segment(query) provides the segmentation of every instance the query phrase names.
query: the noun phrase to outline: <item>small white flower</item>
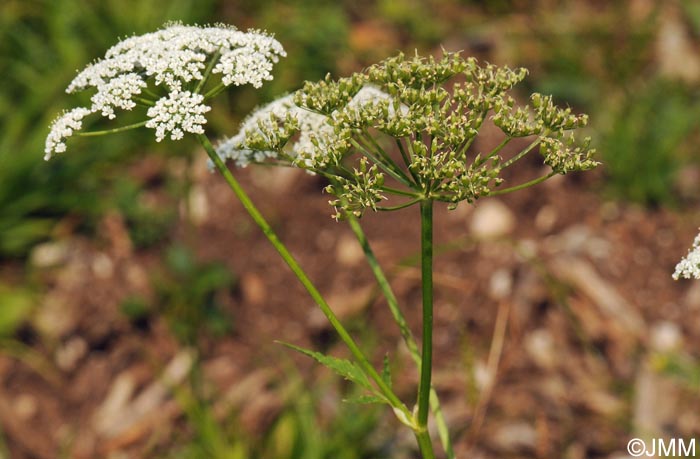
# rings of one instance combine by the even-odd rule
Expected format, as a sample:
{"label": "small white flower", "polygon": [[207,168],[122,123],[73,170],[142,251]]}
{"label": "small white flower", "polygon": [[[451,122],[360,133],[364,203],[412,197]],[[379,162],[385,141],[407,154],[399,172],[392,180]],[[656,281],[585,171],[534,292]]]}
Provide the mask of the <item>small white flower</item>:
{"label": "small white flower", "polygon": [[261,87],[264,81],[273,79],[271,73],[273,65],[278,60],[277,55],[270,52],[263,52],[251,46],[239,48],[221,55],[220,61],[213,70],[214,74],[222,73],[222,83],[227,86],[232,84],[238,86],[246,84],[250,84],[257,88]]}
{"label": "small white flower", "polygon": [[245,167],[252,161],[264,160],[266,158],[276,158],[277,152],[267,150],[263,151],[256,151],[252,150],[246,146],[246,133],[253,131],[260,131],[262,123],[270,123],[271,118],[281,120],[285,119],[287,114],[299,109],[294,104],[292,95],[288,95],[275,100],[255,110],[248,115],[241,124],[239,132],[235,135],[221,142],[217,147],[217,152],[222,159],[230,159],[239,167]]}
{"label": "small white flower", "polygon": [[[294,158],[296,163],[304,167],[312,167],[313,159],[326,154],[332,143],[336,141],[332,118],[297,106],[294,102],[294,94],[285,96],[259,108],[253,112],[242,122],[239,132],[234,136],[221,143],[217,148],[218,154],[224,159],[231,159],[239,167],[244,167],[253,162],[260,162],[268,158],[277,158],[278,152],[253,150],[246,143],[246,136],[252,132],[259,133],[277,128],[271,122],[282,122],[289,116],[297,120],[299,126],[297,139],[290,143],[289,153]],[[371,85],[366,85],[348,102],[347,107],[353,109],[359,109],[363,106],[385,100],[389,102],[389,115],[394,116],[393,99],[390,95]],[[407,107],[401,106],[402,111]]]}
{"label": "small white flower", "polygon": [[114,78],[108,82],[98,87],[98,92],[91,97],[93,112],[101,112],[103,116],[113,119],[115,118],[114,107],[126,110],[132,110],[137,104],[132,100],[133,96],[140,94],[143,88],[147,86],[146,82],[137,74],[133,73],[128,73]]}
{"label": "small white flower", "polygon": [[691,248],[686,257],[679,262],[676,267],[673,276],[675,280],[682,278],[690,279],[691,278],[700,279],[700,233],[695,239]]}
{"label": "small white flower", "polygon": [[211,110],[209,106],[202,104],[204,97],[200,94],[195,94],[188,91],[180,92],[173,91],[166,96],[158,100],[154,106],[149,108],[147,115],[151,119],[146,123],[145,127],[156,129],[156,141],[161,142],[169,132],[171,140],[179,140],[184,136],[184,132],[199,134],[204,134],[203,126],[207,121],[203,114]]}
{"label": "small white flower", "polygon": [[62,153],[66,151],[66,147],[65,140],[74,134],[74,132],[82,128],[82,119],[86,116],[93,112],[85,107],[78,107],[64,113],[51,123],[50,132],[45,141],[45,154],[44,159],[47,160],[51,158],[54,153]]}
{"label": "small white flower", "polygon": [[267,158],[277,158],[277,152],[252,150],[246,144],[246,136],[253,132],[263,132],[268,129],[272,130],[277,127],[272,125],[272,121],[283,121],[289,116],[296,119],[299,124],[299,138],[291,145],[291,155],[296,157],[303,153],[310,156],[317,149],[312,139],[319,139],[325,135],[333,133],[333,128],[328,123],[328,117],[301,108],[294,104],[293,95],[287,95],[259,108],[250,114],[242,123],[238,133],[220,144],[217,149],[218,154],[225,159],[231,159],[239,167],[245,167],[251,162],[259,162]]}
{"label": "small white flower", "polygon": [[[347,105],[350,108],[360,108],[367,105],[385,101],[389,103],[388,109],[390,117],[394,115],[394,104],[395,100],[391,95],[372,85],[369,84],[362,87]],[[402,104],[400,110],[402,114],[406,114],[409,108]]]}

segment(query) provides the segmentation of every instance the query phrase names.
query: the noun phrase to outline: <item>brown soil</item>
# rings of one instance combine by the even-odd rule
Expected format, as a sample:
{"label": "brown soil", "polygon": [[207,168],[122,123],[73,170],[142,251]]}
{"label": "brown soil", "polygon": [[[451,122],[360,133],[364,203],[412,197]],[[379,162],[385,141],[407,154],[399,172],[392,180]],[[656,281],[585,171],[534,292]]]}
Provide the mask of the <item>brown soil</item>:
{"label": "brown soil", "polygon": [[[487,200],[451,211],[440,205],[436,210],[435,383],[456,438],[457,457],[501,458],[512,457],[611,457],[624,452],[628,439],[643,433],[689,438],[700,433],[698,397],[691,397],[684,382],[658,372],[661,351],[692,358],[700,339],[700,289],[692,282],[674,282],[669,276],[694,237],[697,224],[667,210],[648,210],[603,199],[601,172],[558,178],[533,189],[497,199],[516,220],[503,236],[482,241],[472,236],[472,223]],[[11,458],[30,459],[152,456],[189,429],[171,388],[184,380],[194,355],[176,342],[164,318],[151,315],[144,324],[131,322],[119,309],[123,299],[133,295],[153,295],[149,274],[158,269],[161,247],[135,251],[119,214],[105,216],[97,239],[71,234],[58,241],[67,250],[56,266],[33,269],[42,303],[34,319],[17,334],[22,347],[0,356],[0,426]],[[224,301],[232,318],[232,331],[222,338],[202,337],[198,357],[220,419],[235,411],[249,436],[267,429],[284,405],[291,368],[302,370],[308,391],[327,389],[328,372],[274,342],[278,339],[338,355],[347,355],[304,290],[242,209],[218,175],[205,173],[199,164],[194,189],[206,197],[208,211],[196,216],[192,231],[182,224],[173,231],[204,261],[223,261],[238,278],[238,286]],[[321,180],[296,171],[257,169],[235,172],[284,241],[356,336],[371,336],[377,365],[386,353],[393,361],[398,393],[411,405],[417,380],[397,330],[347,225],[332,220]],[[418,210],[414,207],[397,212],[365,215],[362,220],[373,248],[386,269],[414,332],[420,334],[420,271],[415,263],[419,234]],[[505,332],[501,350],[491,348],[499,313]],[[389,412],[381,421],[386,436],[402,429]],[[397,437],[396,451],[412,447],[411,438]],[[538,172],[536,160],[523,169],[522,175]]]}

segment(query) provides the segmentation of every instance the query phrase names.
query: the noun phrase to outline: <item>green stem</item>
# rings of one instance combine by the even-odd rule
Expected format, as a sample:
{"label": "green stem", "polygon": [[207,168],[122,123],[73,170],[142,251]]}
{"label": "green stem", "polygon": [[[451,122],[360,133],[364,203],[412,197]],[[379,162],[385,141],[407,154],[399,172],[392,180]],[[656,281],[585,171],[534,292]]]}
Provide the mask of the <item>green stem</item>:
{"label": "green stem", "polygon": [[[351,215],[346,219],[362,248],[368,263],[386,300],[392,315],[400,330],[402,337],[411,356],[420,371],[421,363],[421,356],[415,339],[399,306],[398,301],[389,282],[376,257],[362,228],[357,218]],[[436,391],[431,386],[430,401],[431,408],[435,416],[438,431],[442,445],[447,455],[447,459],[454,459],[455,457],[446,421],[444,417]]]}
{"label": "green stem", "polygon": [[358,220],[354,215],[350,214],[347,220],[348,224],[358,240],[362,248],[369,265],[387,301],[390,310],[395,321],[398,325],[403,338],[411,355],[419,366],[420,364],[420,355],[418,347],[404,316],[399,307],[397,299],[389,282],[380,265]]}
{"label": "green stem", "polygon": [[151,97],[155,100],[157,100],[161,98],[162,96],[157,94],[153,91],[147,88],[145,88],[142,90],[143,94],[147,95]]}
{"label": "green stem", "polygon": [[404,196],[411,197],[415,198],[421,196],[415,192],[401,190],[394,188],[385,186],[381,186],[380,189],[389,193]]}
{"label": "green stem", "polygon": [[221,55],[219,48],[213,55],[204,72],[203,77],[198,83],[194,90],[194,93],[200,93],[209,77],[212,71],[214,66]]}
{"label": "green stem", "polygon": [[145,126],[148,121],[147,120],[141,122],[108,130],[94,131],[81,132],[79,131],[74,133],[74,135],[83,137],[87,137],[104,135],[121,132]]}
{"label": "green stem", "polygon": [[405,149],[402,142],[401,143],[401,139],[397,137],[396,139],[395,137],[395,142],[399,150],[405,165],[408,169],[412,161],[409,155]]}
{"label": "green stem", "polygon": [[[473,135],[459,148],[459,152],[458,156],[464,157],[468,151],[468,150],[478,135]],[[479,117],[479,121],[475,124],[474,129],[476,132],[480,129],[486,117],[487,111],[482,111]]]}
{"label": "green stem", "polygon": [[502,169],[504,169],[517,161],[523,157],[528,153],[536,146],[541,142],[542,137],[538,137],[535,141],[533,141],[530,145],[507,161],[502,165]]}
{"label": "green stem", "polygon": [[553,171],[548,174],[537,178],[525,183],[511,187],[494,191],[489,192],[487,196],[494,196],[501,195],[516,191],[533,186],[542,182],[557,174]]}
{"label": "green stem", "polygon": [[432,259],[433,255],[433,203],[431,199],[420,202],[421,216],[421,269],[423,312],[422,358],[418,400],[418,410],[417,421],[419,428],[427,428],[431,382],[432,364],[433,299]]}
{"label": "green stem", "polygon": [[227,87],[221,82],[220,81],[217,85],[212,88],[207,92],[203,96],[205,100],[208,100],[214,97],[224,90]]}
{"label": "green stem", "polygon": [[431,441],[427,427],[426,430],[417,431],[415,434],[421,453],[423,459],[434,459],[435,457]]}
{"label": "green stem", "polygon": [[140,97],[133,97],[133,100],[145,106],[146,106],[150,107],[155,105],[155,101],[147,99]]}
{"label": "green stem", "polygon": [[508,136],[483,159],[487,159],[490,158],[495,155],[509,143],[512,139],[513,138]]}
{"label": "green stem", "polygon": [[378,143],[374,137],[366,130],[364,130],[364,136],[385,161],[386,164],[390,167],[398,174],[402,176],[410,184],[411,180]]}
{"label": "green stem", "polygon": [[408,187],[412,187],[410,181],[406,180],[388,165],[373,154],[363,145],[359,143],[354,139],[350,138],[351,143],[358,151],[380,167],[381,169],[397,181],[402,183]]}
{"label": "green stem", "polygon": [[394,211],[404,209],[424,200],[424,197],[419,197],[414,199],[410,200],[398,205],[392,206],[377,206],[375,210],[382,211]]}
{"label": "green stem", "polygon": [[260,213],[238,182],[233,176],[217,153],[207,137],[198,133],[197,138],[202,145],[213,162],[243,206],[263,232],[267,238],[290,268],[325,315],[342,340],[347,346],[362,369],[375,383],[381,392],[395,409],[400,411],[408,420],[414,419],[411,413],[395,394],[368,360],[317,289],[295,259],[279,239],[269,224]]}

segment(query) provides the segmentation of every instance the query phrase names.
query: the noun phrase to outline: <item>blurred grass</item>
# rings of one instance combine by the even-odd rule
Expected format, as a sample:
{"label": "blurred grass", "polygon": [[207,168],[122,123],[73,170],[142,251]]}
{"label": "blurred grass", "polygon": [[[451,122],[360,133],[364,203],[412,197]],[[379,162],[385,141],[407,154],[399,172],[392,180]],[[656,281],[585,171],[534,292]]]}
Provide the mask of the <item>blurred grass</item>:
{"label": "blurred grass", "polygon": [[324,395],[326,391],[321,390],[310,393],[295,374],[288,374],[285,385],[277,390],[289,401],[264,432],[251,433],[241,426],[239,413],[230,413],[227,420],[222,422],[214,416],[213,401],[204,396],[198,376],[198,371],[195,367],[189,385],[175,389],[176,398],[185,413],[185,417],[193,433],[192,437],[185,442],[174,442],[174,446],[166,457],[173,459],[246,459],[252,457],[263,459],[354,459],[391,457],[390,453],[384,450],[387,446],[372,441],[373,433],[377,428],[380,420],[379,409],[373,406],[346,403],[329,413],[327,405],[325,415],[321,416]]}
{"label": "blurred grass", "polygon": [[203,263],[196,260],[194,255],[187,247],[176,244],[166,248],[162,269],[152,274],[151,281],[155,291],[153,300],[137,297],[128,297],[121,305],[122,312],[131,320],[136,323],[157,315],[165,318],[169,324],[173,334],[183,345],[194,346],[205,337],[212,339],[222,338],[234,328],[235,320],[226,310],[224,298],[228,296],[236,284],[236,280],[231,272],[221,263]]}

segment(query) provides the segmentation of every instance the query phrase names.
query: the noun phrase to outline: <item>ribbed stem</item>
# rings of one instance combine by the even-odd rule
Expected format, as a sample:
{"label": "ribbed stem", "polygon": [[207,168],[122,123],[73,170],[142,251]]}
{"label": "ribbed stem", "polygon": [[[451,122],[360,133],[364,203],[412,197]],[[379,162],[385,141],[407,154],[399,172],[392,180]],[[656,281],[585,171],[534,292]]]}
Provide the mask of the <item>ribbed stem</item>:
{"label": "ribbed stem", "polygon": [[[425,200],[420,203],[421,219],[421,273],[423,306],[422,313],[423,322],[422,327],[423,333],[422,337],[421,370],[418,397],[418,409],[417,422],[419,429],[427,431],[432,371],[432,342],[433,320],[433,279],[432,275],[433,243],[433,200]],[[432,455],[432,446],[430,452]]]}
{"label": "ribbed stem", "polygon": [[421,451],[422,459],[435,459],[435,455],[433,449],[431,440],[427,429],[415,433],[416,439],[418,443],[420,451]]}

